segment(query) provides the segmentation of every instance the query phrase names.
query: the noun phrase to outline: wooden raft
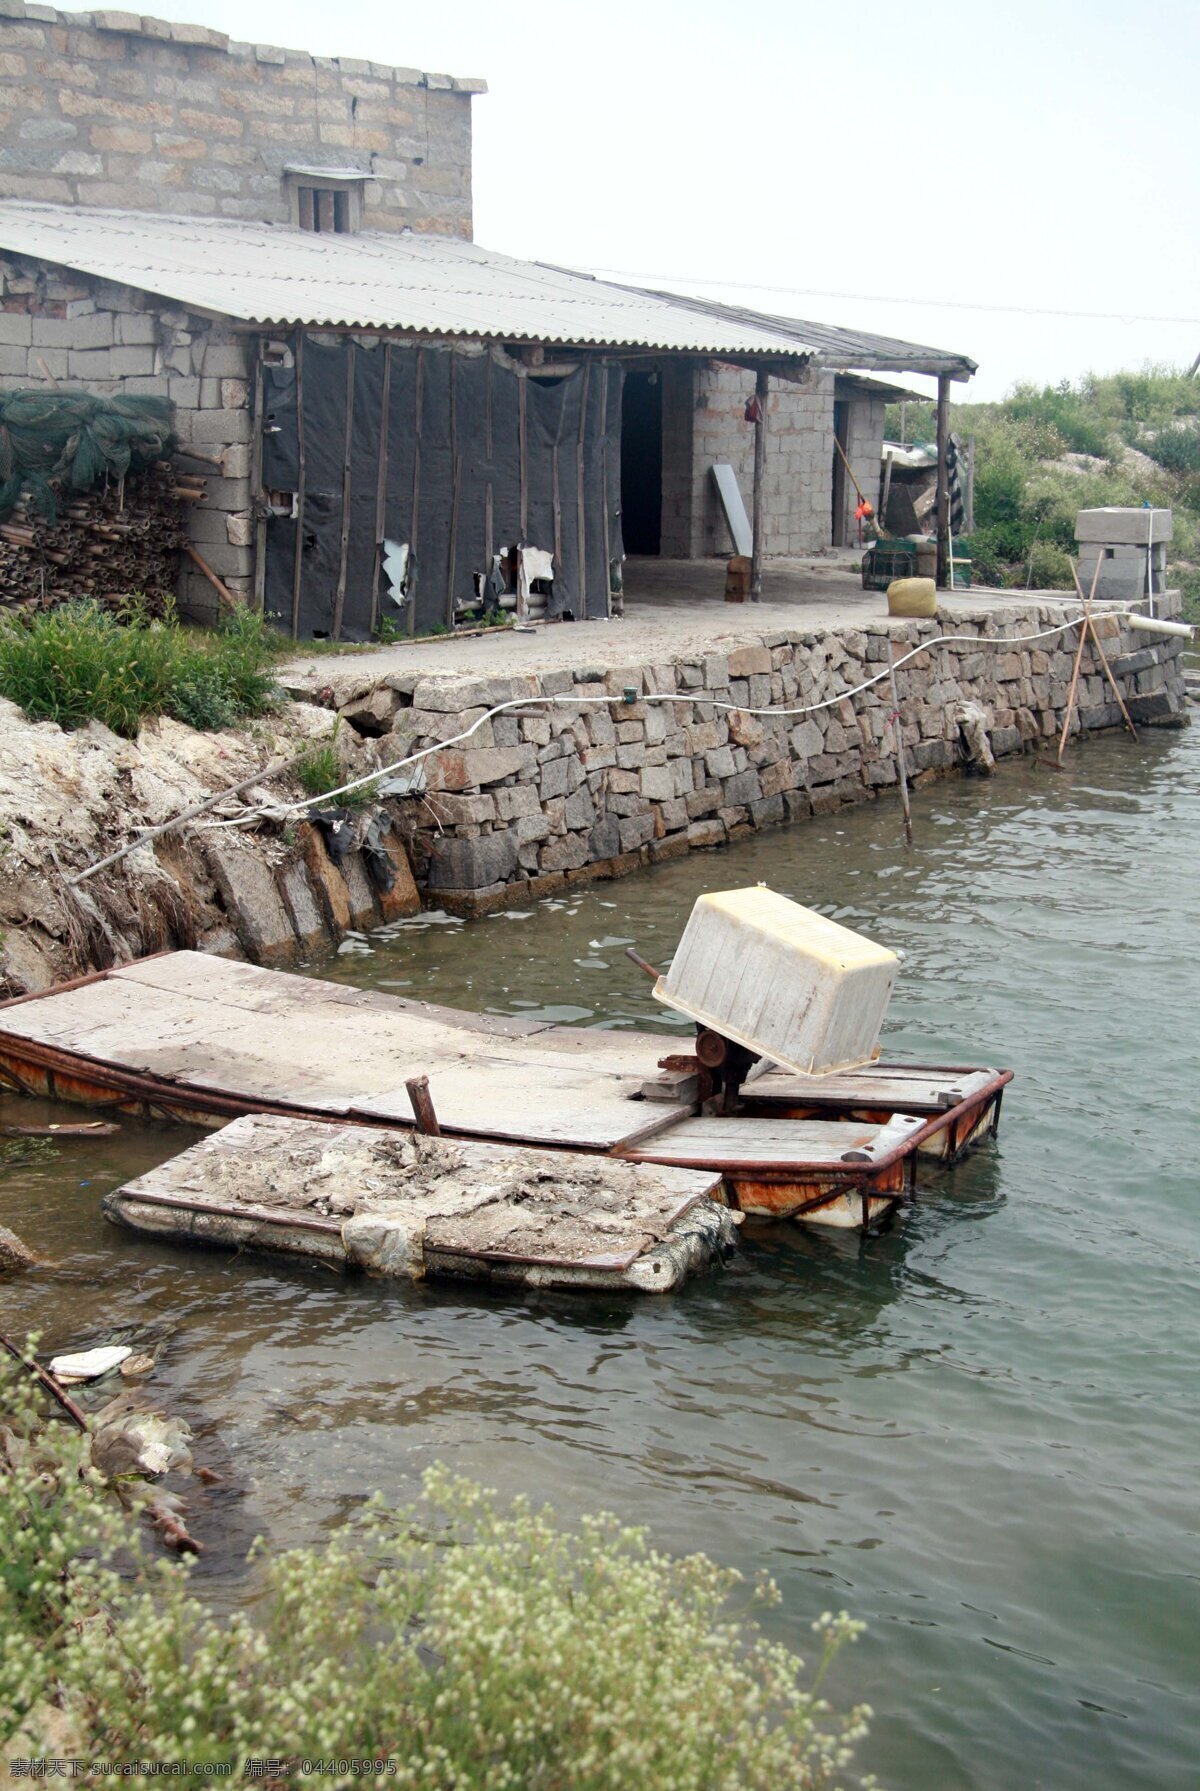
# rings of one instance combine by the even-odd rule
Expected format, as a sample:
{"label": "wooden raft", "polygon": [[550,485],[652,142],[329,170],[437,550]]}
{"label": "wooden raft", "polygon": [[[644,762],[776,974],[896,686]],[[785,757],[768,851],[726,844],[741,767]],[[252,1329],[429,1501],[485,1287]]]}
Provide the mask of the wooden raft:
{"label": "wooden raft", "polygon": [[397,1129],[415,1125],[406,1083],[425,1077],[439,1129],[448,1136],[615,1156],[630,1161],[721,1172],[723,1199],[753,1215],[839,1224],[873,1224],[910,1192],[918,1153],[952,1161],[974,1142],[995,1132],[1008,1071],[878,1064],[843,1074],[811,1079],[774,1068],[749,1078],[733,1115],[701,1113],[695,1076],[659,1072],[659,1059],[675,1055],[664,1035],[559,1026],[543,1021],[475,1014],[190,952],[177,951],[0,1006],[0,1085],[137,1114],[211,1126],[248,1113],[268,1113]]}
{"label": "wooden raft", "polygon": [[737,1227],[729,1211],[708,1197],[719,1188],[719,1174],[623,1163],[599,1156],[457,1140],[271,1115],[247,1115],[104,1198],[104,1211],[116,1222],[155,1237],[241,1248],[253,1246],[392,1276],[484,1279],[529,1286],[670,1292],[691,1274],[732,1251]]}
{"label": "wooden raft", "polygon": [[[153,1100],[173,1105],[179,1117],[227,1116],[251,1106],[410,1125],[414,1118],[405,1083],[424,1074],[444,1132],[602,1151],[610,1150],[693,1110],[689,1104],[648,1104],[635,1099],[656,1061],[643,1042],[593,1028],[585,1032],[500,1017],[476,1016],[191,952],[178,952],[125,966],[75,988],[11,1005],[0,1013],[0,1042],[6,1037],[125,1073]],[[202,1100],[205,1095],[229,1097],[225,1108]]]}

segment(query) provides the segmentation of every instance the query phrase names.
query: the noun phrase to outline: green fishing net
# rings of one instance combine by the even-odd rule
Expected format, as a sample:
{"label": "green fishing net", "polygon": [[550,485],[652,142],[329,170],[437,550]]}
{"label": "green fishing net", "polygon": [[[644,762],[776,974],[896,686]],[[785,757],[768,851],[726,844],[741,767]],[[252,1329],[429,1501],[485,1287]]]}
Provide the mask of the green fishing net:
{"label": "green fishing net", "polygon": [[148,395],[106,396],[43,389],[0,392],[0,521],[9,514],[23,494],[52,523],[57,515],[57,493],[65,488],[85,493],[106,479],[118,479],[168,455],[173,444],[170,400]]}

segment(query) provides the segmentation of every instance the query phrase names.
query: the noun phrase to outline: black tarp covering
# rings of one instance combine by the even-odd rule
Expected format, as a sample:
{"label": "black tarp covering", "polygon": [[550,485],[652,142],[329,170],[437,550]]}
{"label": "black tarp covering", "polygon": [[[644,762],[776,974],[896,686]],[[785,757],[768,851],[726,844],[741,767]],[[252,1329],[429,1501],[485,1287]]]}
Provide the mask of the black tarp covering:
{"label": "black tarp covering", "polygon": [[[335,343],[308,335],[296,344],[296,365],[264,367],[263,486],[274,491],[301,492],[299,518],[272,515],[267,524],[265,608],[275,625],[302,639],[331,636],[364,641],[377,632],[381,618],[421,634],[453,623],[456,605],[475,603],[475,575],[489,570],[489,554],[520,544],[553,552],[555,574],[547,615],[602,616],[608,612],[609,563],[620,556],[620,363],[586,362],[564,377],[543,380],[519,371],[500,351],[347,340]],[[378,563],[384,539],[410,546],[409,604],[396,607]],[[302,543],[298,602],[293,579],[297,539]]]}

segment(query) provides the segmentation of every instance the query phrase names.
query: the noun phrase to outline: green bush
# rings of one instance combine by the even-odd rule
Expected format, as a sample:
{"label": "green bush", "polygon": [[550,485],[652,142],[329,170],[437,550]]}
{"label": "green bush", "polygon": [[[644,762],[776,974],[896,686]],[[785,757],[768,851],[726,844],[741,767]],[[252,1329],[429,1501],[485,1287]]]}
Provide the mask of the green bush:
{"label": "green bush", "polygon": [[[869,1711],[835,1715],[817,1692],[831,1656],[858,1626],[824,1615],[815,1683],[804,1684],[800,1659],[730,1607],[739,1579],[701,1555],[673,1560],[651,1549],[644,1532],[600,1515],[571,1530],[522,1499],[503,1512],[495,1496],[438,1467],[426,1473],[422,1506],[398,1512],[373,1502],[322,1547],[259,1555],[247,1613],[215,1616],[192,1591],[185,1566],[148,1558],[137,1527],[109,1504],[82,1437],[39,1426],[33,1394],[8,1363],[0,1376],[0,1617],[7,1641],[0,1664],[0,1744],[11,1759],[56,1755],[115,1763],[230,1762],[240,1780],[266,1776],[290,1784],[325,1777],[428,1791],[811,1791],[846,1784],[846,1770]],[[387,1773],[321,1772],[312,1763],[331,1759],[389,1761]],[[120,1776],[138,1784],[155,1782],[135,1768]],[[764,1581],[761,1599],[775,1603],[779,1595]],[[269,1775],[249,1765],[274,1759]]]}
{"label": "green bush", "polygon": [[18,704],[33,720],[51,720],[70,730],[95,719],[119,733],[134,738],[144,717],[165,714],[197,728],[221,728],[271,708],[278,698],[271,667],[277,646],[258,615],[239,608],[213,633],[185,629],[172,617],[154,621],[135,603],[123,619],[92,601],[79,601],[0,625],[0,695]]}
{"label": "green bush", "polygon": [[1071,559],[1063,547],[1052,541],[1041,539],[1031,545],[1027,555],[1025,566],[1016,569],[1013,580],[1019,585],[1041,590],[1062,589],[1074,589],[1074,579],[1071,568]]}
{"label": "green bush", "polygon": [[[1111,427],[1089,404],[1086,390],[1076,390],[1068,380],[1055,387],[1047,386],[1039,389],[1029,384],[1016,385],[1006,401],[1005,410],[1013,420],[1030,422],[1054,433],[1062,447],[1074,452],[1104,458],[1111,452]],[[1050,457],[1056,452],[1051,442],[1041,457]]]}
{"label": "green bush", "polygon": [[1185,477],[1200,473],[1200,430],[1179,425],[1162,429],[1154,438],[1144,442],[1144,451],[1168,472]]}

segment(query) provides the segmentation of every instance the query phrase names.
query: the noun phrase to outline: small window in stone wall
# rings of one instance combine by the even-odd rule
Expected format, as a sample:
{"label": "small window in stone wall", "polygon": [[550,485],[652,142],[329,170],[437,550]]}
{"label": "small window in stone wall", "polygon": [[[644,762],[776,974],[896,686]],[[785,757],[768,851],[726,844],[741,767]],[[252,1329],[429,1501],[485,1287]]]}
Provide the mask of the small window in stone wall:
{"label": "small window in stone wall", "polygon": [[285,169],[285,187],[289,194],[292,223],[301,230],[316,234],[349,234],[357,231],[361,224],[362,186],[371,176],[352,170],[307,168],[296,166]]}
{"label": "small window in stone wall", "polygon": [[351,218],[352,202],[355,196],[348,191],[301,185],[298,189],[299,211],[299,225],[301,229],[318,233],[350,233],[354,227]]}

